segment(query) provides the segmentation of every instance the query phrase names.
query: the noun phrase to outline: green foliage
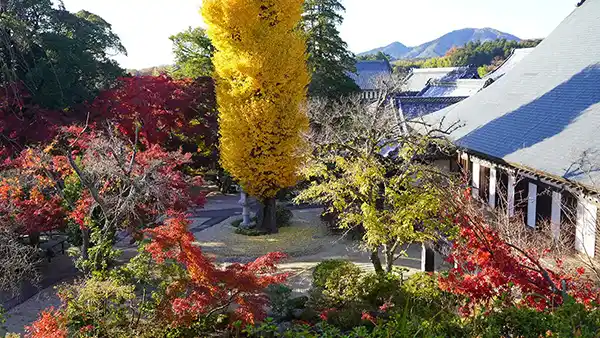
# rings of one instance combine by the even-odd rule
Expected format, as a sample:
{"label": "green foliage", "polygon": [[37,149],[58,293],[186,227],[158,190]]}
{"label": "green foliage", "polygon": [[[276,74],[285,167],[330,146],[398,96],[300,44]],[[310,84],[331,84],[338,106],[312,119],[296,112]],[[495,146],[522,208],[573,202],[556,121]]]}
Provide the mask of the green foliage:
{"label": "green foliage", "polygon": [[[73,173],[64,179],[64,186],[63,193],[65,197],[64,203],[75,205],[77,201],[81,198],[83,187],[79,178],[76,173]],[[77,247],[82,245],[82,236],[80,226],[72,220],[68,222],[66,227],[67,239],[70,244]],[[81,160],[76,158],[76,162],[81,166]]]}
{"label": "green foliage", "polygon": [[392,57],[388,54],[379,51],[375,54],[371,54],[359,56],[358,55],[357,60],[369,61],[372,60],[384,60],[391,61],[392,59]]}
{"label": "green foliage", "polygon": [[598,309],[588,310],[584,305],[573,302],[568,302],[551,313],[545,312],[541,312],[528,308],[520,308],[514,307],[506,309],[500,312],[492,312],[479,315],[469,326],[471,330],[471,334],[483,337],[497,337],[501,336],[522,337],[543,337],[547,336],[558,337],[597,337],[600,330],[600,313]]}
{"label": "green foliage", "polygon": [[[434,185],[425,180],[425,166],[405,162],[402,166],[407,167],[402,175],[391,176],[387,173],[395,171],[394,164],[380,160],[373,154],[366,157],[345,158],[337,155],[331,159],[334,169],[321,163],[316,163],[305,171],[306,177],[313,179],[313,184],[299,194],[297,201],[311,201],[331,206],[330,211],[338,211],[339,228],[351,229],[361,226],[365,229],[363,240],[369,249],[373,251],[385,246],[389,272],[400,247],[406,243],[425,241],[431,239],[435,229],[439,229],[440,224],[435,218],[439,205],[438,192]],[[408,145],[400,151],[400,157],[415,152],[412,145]]]}
{"label": "green foliage", "polygon": [[[476,67],[484,65],[490,65],[495,58],[500,58],[504,60],[508,58],[514,49],[535,47],[541,41],[539,40],[510,41],[505,39],[498,39],[498,40],[482,42],[470,42],[461,48],[450,51],[447,55],[441,58],[447,60],[449,66],[463,66],[472,65]],[[439,61],[443,62],[447,61]]]}
{"label": "green foliage", "polygon": [[6,313],[5,309],[0,305],[0,335],[6,333],[6,326],[5,328],[6,320],[5,313]]}
{"label": "green foliage", "polygon": [[247,236],[256,237],[266,235],[270,233],[268,232],[260,229],[252,228],[248,229],[239,227],[234,230],[234,233]]}
{"label": "green foliage", "polygon": [[288,320],[293,318],[294,310],[304,310],[309,297],[303,296],[293,298],[291,297],[292,291],[288,286],[281,284],[276,285],[270,285],[265,292],[269,298],[272,316],[277,320]]}
{"label": "green foliage", "polygon": [[22,81],[32,96],[33,103],[49,109],[64,109],[93,99],[100,90],[111,85],[124,72],[112,58],[113,55],[126,52],[117,35],[112,32],[110,24],[97,15],[83,10],[73,14],[62,7],[54,8],[51,0],[18,0],[8,2],[6,10],[0,17],[0,35],[2,39],[0,46],[0,82],[7,83]]}
{"label": "green foliage", "polygon": [[331,260],[327,260],[323,261],[316,266],[314,270],[312,275],[313,279],[312,283],[313,287],[324,288],[328,283],[331,278],[334,281],[341,274],[350,274],[359,275],[361,272],[360,268],[355,265],[351,262],[347,260],[340,260],[335,259]]}
{"label": "green foliage", "polygon": [[[275,219],[276,217],[276,224],[278,228],[286,227],[291,225],[291,219],[293,218],[293,214],[291,210],[286,207],[281,205],[277,205]],[[241,219],[236,219],[231,222],[231,226],[237,228],[234,233],[250,236],[258,236],[267,234],[268,233],[253,229],[245,229],[239,228],[243,220]],[[251,218],[252,223],[257,221],[257,216]]]}
{"label": "green foliage", "polygon": [[347,48],[347,44],[340,38],[337,26],[342,23],[343,18],[339,13],[346,10],[339,0],[307,0],[304,4],[304,12],[302,26],[307,35],[307,49],[309,70],[312,74],[312,80],[307,91],[312,96],[334,98],[350,94],[359,90],[358,86],[347,74],[355,71],[355,62],[354,55]]}
{"label": "green foliage", "polygon": [[483,42],[469,42],[463,47],[451,49],[445,56],[423,60],[400,60],[394,61],[395,72],[407,74],[411,68],[431,68],[450,67],[473,66],[478,68],[478,74],[482,77],[497,68],[510,56],[514,49],[536,47],[542,40],[525,40],[520,42],[503,39]]}
{"label": "green foliage", "polygon": [[395,304],[402,304],[401,283],[401,276],[394,274],[381,275],[370,272],[365,272],[351,262],[342,260],[328,260],[318,264],[313,273],[313,287],[311,291],[308,306],[319,312],[325,311],[327,315],[327,322],[345,331],[361,325],[363,312],[378,311],[379,307],[386,303]]}
{"label": "green foliage", "polygon": [[91,278],[84,282],[73,286],[64,286],[58,291],[62,298],[66,300],[65,314],[69,319],[68,324],[70,329],[76,332],[82,328],[89,326],[93,327],[91,334],[97,336],[124,337],[128,332],[130,317],[130,307],[134,304],[131,302],[135,299],[134,286],[123,284],[113,280],[103,280],[96,278]]}
{"label": "green foliage", "polygon": [[173,53],[175,57],[175,68],[172,72],[172,75],[177,78],[195,78],[203,76],[211,76],[214,69],[211,58],[212,58],[215,50],[204,29],[199,27],[195,28],[190,27],[183,31],[170,37],[173,44]]}
{"label": "green foliage", "polygon": [[238,228],[241,224],[243,220],[244,219],[236,219],[231,222],[231,226],[236,227],[234,228]]}

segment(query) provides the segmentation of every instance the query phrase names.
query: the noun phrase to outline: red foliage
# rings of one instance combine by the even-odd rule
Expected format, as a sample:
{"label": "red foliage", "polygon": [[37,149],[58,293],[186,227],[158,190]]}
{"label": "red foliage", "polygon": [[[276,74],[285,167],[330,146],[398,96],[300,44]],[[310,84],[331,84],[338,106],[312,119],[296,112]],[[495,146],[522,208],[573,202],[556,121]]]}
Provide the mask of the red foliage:
{"label": "red foliage", "polygon": [[[33,169],[33,157],[28,149],[22,153],[18,160],[13,162],[15,169],[11,173],[15,175],[0,179],[0,227],[9,228],[22,234],[30,234],[53,230],[61,228],[65,225],[65,211],[60,196],[56,195],[51,188],[53,184],[47,175],[42,175]],[[54,172],[56,166],[52,165],[48,172]]]}
{"label": "red foliage", "polygon": [[195,81],[189,79],[181,80],[175,80],[165,75],[155,76],[125,77],[119,79],[119,85],[113,89],[102,92],[92,105],[93,109],[101,118],[114,120],[118,123],[120,131],[134,140],[136,126],[141,125],[140,135],[145,144],[163,144],[168,143],[177,147],[181,144],[181,139],[175,139],[173,135],[177,134],[195,141],[200,138],[209,145],[216,142],[216,123],[214,85],[211,78],[200,78]]}
{"label": "red foliage", "polygon": [[563,303],[563,284],[566,288],[566,292],[577,301],[587,304],[600,301],[598,291],[591,282],[582,278],[581,273],[570,273],[562,269],[559,261],[555,270],[545,266],[541,261],[542,255],[547,251],[522,250],[501,239],[497,231],[491,227],[481,213],[474,212],[475,208],[469,204],[469,198],[456,194],[452,208],[457,211],[453,218],[459,229],[459,238],[455,241],[449,262],[456,265],[446,277],[439,278],[441,288],[452,293],[468,297],[466,305],[461,309],[465,316],[481,305],[490,310],[492,302],[501,300],[502,305],[512,306],[513,305],[526,306],[542,311]]}
{"label": "red foliage", "polygon": [[3,157],[18,152],[27,144],[42,142],[52,138],[56,131],[56,126],[60,116],[59,112],[48,110],[31,103],[31,96],[21,83],[10,83],[0,87],[0,156]]}
{"label": "red foliage", "polygon": [[25,328],[27,333],[24,337],[31,338],[67,338],[67,331],[64,318],[61,312],[50,308],[50,309],[42,311],[38,320],[31,325]]}
{"label": "red foliage", "polygon": [[232,304],[236,304],[235,318],[250,324],[265,318],[266,314],[264,308],[268,301],[263,291],[267,286],[284,282],[287,274],[276,274],[276,263],[286,256],[281,253],[271,253],[247,264],[231,264],[224,268],[217,268],[212,261],[202,254],[200,247],[194,245],[194,236],[186,229],[190,223],[182,213],[172,213],[164,226],[146,231],[153,241],[145,247],[157,263],[161,263],[168,259],[173,259],[186,268],[189,275],[189,280],[183,281],[174,281],[169,287],[167,292],[170,305],[164,307],[164,316],[179,324],[186,324],[202,315],[214,314],[228,309]]}

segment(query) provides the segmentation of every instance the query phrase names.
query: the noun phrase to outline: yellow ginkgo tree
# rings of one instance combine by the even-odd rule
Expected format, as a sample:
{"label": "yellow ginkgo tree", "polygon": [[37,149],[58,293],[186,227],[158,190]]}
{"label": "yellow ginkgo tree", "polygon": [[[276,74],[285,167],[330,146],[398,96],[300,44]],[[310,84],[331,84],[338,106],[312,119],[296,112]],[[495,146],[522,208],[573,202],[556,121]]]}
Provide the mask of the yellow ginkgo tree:
{"label": "yellow ginkgo tree", "polygon": [[247,192],[260,200],[264,207],[258,229],[273,233],[277,231],[275,220],[275,196],[280,189],[294,185],[297,180],[297,170],[301,160],[302,131],[308,128],[308,120],[301,107],[305,99],[307,86],[310,81],[306,66],[305,39],[302,31],[297,28],[301,19],[303,0],[203,0],[202,16],[209,27],[207,32],[216,50],[213,60],[217,85],[217,96],[219,111],[221,164],[232,176],[238,180]]}

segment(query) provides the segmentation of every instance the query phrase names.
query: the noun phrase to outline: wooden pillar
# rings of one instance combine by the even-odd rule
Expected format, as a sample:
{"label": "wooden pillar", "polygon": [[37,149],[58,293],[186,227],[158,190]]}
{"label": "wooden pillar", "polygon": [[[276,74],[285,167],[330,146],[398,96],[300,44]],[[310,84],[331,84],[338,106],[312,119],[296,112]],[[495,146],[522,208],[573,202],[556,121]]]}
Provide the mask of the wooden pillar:
{"label": "wooden pillar", "polygon": [[562,193],[554,191],[552,194],[551,220],[551,227],[552,235],[555,240],[559,240],[560,238],[561,215],[562,207]]}
{"label": "wooden pillar", "polygon": [[476,198],[478,198],[479,194],[480,182],[480,164],[477,162],[473,162],[472,183],[472,196]]}
{"label": "wooden pillar", "polygon": [[495,208],[496,204],[496,186],[497,174],[495,166],[490,168],[489,189],[489,194],[488,203],[491,208]]}
{"label": "wooden pillar", "polygon": [[507,197],[508,201],[507,202],[507,206],[508,216],[512,218],[515,214],[515,192],[516,180],[514,174],[509,172],[508,178]]}
{"label": "wooden pillar", "polygon": [[594,257],[595,253],[596,224],[597,218],[597,207],[592,203],[582,198],[580,198],[578,202],[575,246],[576,250],[591,257]]}
{"label": "wooden pillar", "polygon": [[527,220],[527,225],[533,228],[537,227],[536,226],[536,220],[537,190],[537,185],[533,183],[529,183],[528,194]]}

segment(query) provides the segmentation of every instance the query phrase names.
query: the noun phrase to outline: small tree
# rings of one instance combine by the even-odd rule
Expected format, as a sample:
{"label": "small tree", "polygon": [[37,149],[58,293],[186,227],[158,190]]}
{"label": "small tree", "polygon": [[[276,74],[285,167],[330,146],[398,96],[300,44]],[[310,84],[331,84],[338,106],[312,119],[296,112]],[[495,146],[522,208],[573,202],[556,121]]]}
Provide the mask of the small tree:
{"label": "small tree", "polygon": [[213,59],[217,84],[217,96],[220,114],[220,149],[222,166],[236,179],[240,182],[246,191],[260,200],[264,207],[258,227],[267,232],[277,232],[275,221],[275,196],[280,189],[294,185],[297,179],[297,170],[301,160],[302,138],[300,133],[308,127],[308,120],[300,109],[306,95],[306,87],[309,81],[306,63],[304,34],[297,28],[302,12],[302,0],[249,1],[245,0],[206,0],[203,4],[202,14],[208,25],[208,33],[217,51]]}
{"label": "small tree", "polygon": [[39,278],[37,267],[38,260],[37,251],[34,247],[28,246],[20,242],[17,234],[6,229],[0,229],[0,292],[6,292],[15,295],[21,291],[22,282],[27,281],[31,281],[36,282]]}
{"label": "small tree", "polygon": [[313,129],[310,140],[314,148],[313,155],[303,172],[313,183],[300,194],[297,200],[318,202],[330,206],[330,210],[338,212],[339,226],[344,229],[364,228],[364,244],[371,253],[371,260],[377,272],[385,272],[378,254],[381,250],[385,258],[385,271],[391,271],[395,260],[402,254],[402,246],[408,243],[421,242],[434,239],[436,232],[444,229],[437,214],[440,202],[437,186],[441,184],[443,175],[426,163],[431,160],[430,154],[445,151],[446,143],[434,133],[421,136],[402,132],[402,121],[398,120],[391,99],[396,85],[389,82],[387,87],[383,86],[378,99],[374,102],[365,102],[357,97],[345,99],[340,103],[313,102],[309,109],[310,117],[313,122]]}

